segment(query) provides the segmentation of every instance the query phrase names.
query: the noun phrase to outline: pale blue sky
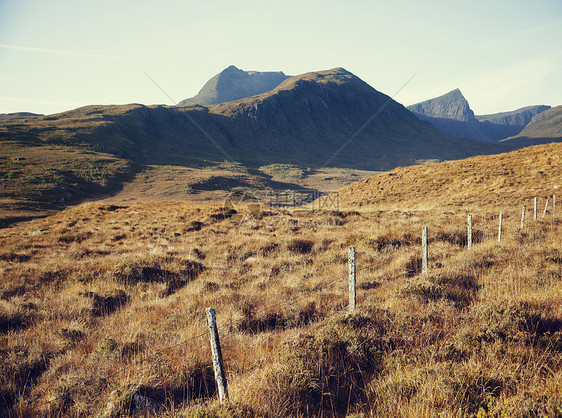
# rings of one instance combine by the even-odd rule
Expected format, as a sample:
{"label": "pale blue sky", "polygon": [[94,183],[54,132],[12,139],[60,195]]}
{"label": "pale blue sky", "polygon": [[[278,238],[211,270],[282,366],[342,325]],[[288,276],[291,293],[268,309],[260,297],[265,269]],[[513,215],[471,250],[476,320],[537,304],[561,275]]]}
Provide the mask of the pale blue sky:
{"label": "pale blue sky", "polygon": [[505,111],[533,104],[562,105],[562,0],[416,1],[412,0],[284,1],[251,0],[161,1],[127,0],[66,1],[0,0],[0,113],[22,111],[53,113],[89,104],[154,103],[173,104],[143,73],[143,69],[176,101],[195,95],[207,79],[231,64],[245,70],[282,71],[290,75],[342,66],[384,93],[392,95],[417,71],[422,70],[394,99],[406,106],[460,88],[477,114]]}

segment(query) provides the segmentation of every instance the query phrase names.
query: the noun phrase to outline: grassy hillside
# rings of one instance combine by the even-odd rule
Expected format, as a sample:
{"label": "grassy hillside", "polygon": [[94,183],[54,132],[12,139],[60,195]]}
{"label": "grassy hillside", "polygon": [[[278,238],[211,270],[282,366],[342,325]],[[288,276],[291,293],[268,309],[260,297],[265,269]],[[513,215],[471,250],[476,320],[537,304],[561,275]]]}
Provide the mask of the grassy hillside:
{"label": "grassy hillside", "polygon": [[[353,187],[341,192],[342,208],[333,203],[325,208],[283,210],[239,202],[237,213],[224,211],[220,203],[160,202],[120,205],[87,203],[26,224],[0,230],[0,414],[16,416],[127,416],[151,410],[163,416],[506,416],[556,416],[562,414],[562,224],[550,212],[519,230],[521,205],[552,193],[553,182],[528,182],[528,165],[551,176],[560,150],[553,145],[499,156],[399,170],[361,183],[363,195],[369,186],[377,190],[377,201],[365,200],[361,207],[351,198]],[[204,312],[209,305],[216,309],[230,395],[229,404],[220,407],[216,398]],[[452,177],[459,183],[475,177],[463,171],[466,166],[495,168],[502,160],[505,183],[497,185],[494,199],[484,196],[482,183],[472,179],[454,197],[446,197],[453,186],[443,180]],[[347,246],[357,247],[358,310],[347,313]],[[430,248],[429,275],[420,274],[420,227],[429,226]],[[417,193],[400,192],[377,179],[392,179],[402,175],[403,187],[418,177]],[[466,250],[466,214],[474,216],[474,248]],[[504,239],[497,243],[497,213],[504,211]],[[534,158],[549,153],[552,164]],[[443,194],[442,204],[435,202],[438,186]],[[522,184],[518,191],[510,191],[509,182]]]}
{"label": "grassy hillside", "polygon": [[514,208],[524,199],[530,196],[545,197],[562,192],[562,143],[555,143],[531,147],[500,155],[474,157],[469,159],[396,169],[390,172],[359,181],[338,192],[342,206],[346,208],[369,207],[399,209],[401,205],[423,209],[450,207],[477,208],[496,205],[498,201],[509,207]]}
{"label": "grassy hillside", "polygon": [[0,228],[16,221],[46,215],[72,204],[117,192],[125,182],[129,181],[138,169],[132,162],[104,153],[93,151],[87,148],[78,146],[65,146],[44,144],[38,141],[0,140]]}

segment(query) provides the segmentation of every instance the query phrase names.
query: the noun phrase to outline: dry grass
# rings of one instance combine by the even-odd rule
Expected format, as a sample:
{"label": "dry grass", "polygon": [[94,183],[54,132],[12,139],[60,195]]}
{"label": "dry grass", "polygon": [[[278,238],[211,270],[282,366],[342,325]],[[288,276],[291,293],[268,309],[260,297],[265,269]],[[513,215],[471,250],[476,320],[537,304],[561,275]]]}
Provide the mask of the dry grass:
{"label": "dry grass", "polygon": [[[519,231],[520,209],[534,194],[516,201],[513,195],[472,209],[474,229],[482,239],[469,251],[463,246],[467,208],[461,207],[426,210],[405,200],[400,205],[336,211],[270,210],[253,219],[242,213],[223,215],[220,203],[150,203],[119,206],[89,202],[49,217],[0,231],[0,333],[0,399],[4,416],[119,416],[133,414],[140,395],[153,399],[155,413],[167,416],[403,416],[502,416],[554,416],[562,414],[562,241],[559,221],[548,214]],[[221,407],[216,399],[205,320],[205,307],[213,306],[217,311],[230,394],[230,404]],[[358,310],[352,314],[347,313],[347,247],[354,244],[358,252]],[[430,274],[422,276],[418,269],[421,228],[428,225],[430,238]],[[497,243],[497,213],[504,211],[504,240]]]}
{"label": "dry grass", "polygon": [[365,179],[343,189],[339,193],[343,208],[370,206],[387,209],[403,207],[425,209],[443,209],[447,207],[463,209],[486,207],[496,205],[505,211],[510,206],[518,204],[524,199],[531,196],[547,197],[560,192],[562,185],[562,143],[556,143],[531,147],[508,153],[491,156],[481,156],[455,161],[396,169],[388,173]]}

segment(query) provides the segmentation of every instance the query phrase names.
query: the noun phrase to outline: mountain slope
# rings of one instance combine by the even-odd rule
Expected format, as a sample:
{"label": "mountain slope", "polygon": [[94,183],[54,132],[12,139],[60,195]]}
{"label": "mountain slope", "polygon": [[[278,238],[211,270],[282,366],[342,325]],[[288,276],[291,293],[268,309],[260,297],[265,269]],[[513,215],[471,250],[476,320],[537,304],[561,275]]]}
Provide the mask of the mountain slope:
{"label": "mountain slope", "polygon": [[[145,164],[172,164],[190,166],[208,165],[205,160],[220,161],[231,159],[256,167],[272,163],[289,163],[307,167],[331,166],[372,170],[384,170],[429,159],[457,159],[473,155],[500,152],[504,148],[498,145],[490,145],[450,137],[427,123],[421,121],[403,107],[344,69],[338,68],[331,70],[305,74],[287,79],[271,92],[207,108],[200,106],[177,107],[147,106],[135,104],[116,106],[90,106],[55,115],[34,118],[25,123],[18,121],[0,126],[0,138],[63,145],[78,144]],[[375,114],[378,115],[354,137],[359,128]],[[342,151],[332,158],[341,147]],[[217,145],[226,152],[219,151]]]}
{"label": "mountain slope", "polygon": [[342,208],[359,207],[371,207],[381,209],[394,208],[403,201],[407,201],[410,208],[421,208],[425,209],[461,206],[481,208],[501,202],[508,207],[522,200],[536,196],[546,197],[560,192],[562,188],[562,143],[555,143],[530,147],[504,154],[474,157],[469,159],[415,167],[399,168],[391,172],[362,180],[342,189],[338,192]]}
{"label": "mountain slope", "polygon": [[517,135],[504,141],[507,144],[515,144],[519,145],[524,144],[532,144],[548,142],[562,142],[562,106],[556,106],[535,116],[527,126]]}
{"label": "mountain slope", "polygon": [[531,121],[535,116],[551,108],[550,106],[540,105],[536,105],[534,106],[529,106],[512,111],[485,115],[475,115],[476,119],[480,122],[482,128],[491,139],[498,141],[519,134]]}
{"label": "mountain slope", "polygon": [[458,88],[444,95],[406,107],[411,111],[417,115],[420,119],[428,121],[436,127],[446,133],[458,137],[482,141],[490,142],[490,138],[487,135],[481,128],[479,123],[470,107],[468,102],[464,97]]}
{"label": "mountain slope", "polygon": [[[247,146],[257,159],[270,158],[274,155],[277,160],[293,160],[293,163],[315,166],[330,164],[335,166],[377,169],[386,169],[400,165],[408,165],[424,159],[447,159],[496,151],[475,142],[455,139],[443,134],[428,124],[422,123],[403,107],[344,69],[336,68],[328,71],[308,73],[288,79],[272,91],[250,98],[211,107],[208,112],[215,115],[226,116],[225,127],[231,138],[241,144],[246,141]],[[379,110],[377,115],[352,141],[348,142],[355,132]],[[345,149],[330,161],[335,152],[347,143]]]}
{"label": "mountain slope", "polygon": [[185,105],[198,104],[204,106],[208,106],[240,99],[263,93],[272,90],[289,77],[282,72],[267,72],[245,71],[239,69],[235,66],[231,65],[220,73],[211,78],[203,87],[197,95],[188,99],[182,100],[178,105]]}

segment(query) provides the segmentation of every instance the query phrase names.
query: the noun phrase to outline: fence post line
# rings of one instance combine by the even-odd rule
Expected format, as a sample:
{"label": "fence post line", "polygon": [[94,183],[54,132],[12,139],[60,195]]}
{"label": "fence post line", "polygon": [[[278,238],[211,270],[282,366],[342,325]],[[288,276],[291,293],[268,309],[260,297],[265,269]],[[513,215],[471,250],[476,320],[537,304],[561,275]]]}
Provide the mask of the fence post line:
{"label": "fence post line", "polygon": [[502,226],[503,216],[502,212],[500,212],[499,217],[499,223],[498,238],[498,242],[501,242],[502,232]]}
{"label": "fence post line", "polygon": [[214,309],[210,307],[206,309],[207,322],[209,330],[212,355],[212,359],[216,383],[220,401],[222,403],[228,399],[228,391],[226,377],[225,375],[223,361],[216,321],[216,314]]}
{"label": "fence post line", "polygon": [[549,201],[549,200],[547,197],[544,210],[542,216],[542,218],[545,218],[547,212]]}
{"label": "fence post line", "polygon": [[552,197],[553,199],[553,218],[557,217],[556,216],[556,196],[554,193]]}
{"label": "fence post line", "polygon": [[537,197],[534,197],[534,220],[537,220]]}
{"label": "fence post line", "polygon": [[428,229],[425,225],[422,229],[422,274],[427,274],[428,270]]}
{"label": "fence post line", "polygon": [[521,224],[520,229],[523,229],[524,227],[525,219],[526,205],[523,205],[522,213]]}
{"label": "fence post line", "polygon": [[356,254],[355,247],[351,246],[348,249],[348,268],[349,276],[348,278],[349,282],[348,286],[349,298],[349,311],[352,312],[355,310],[356,306]]}
{"label": "fence post line", "polygon": [[468,219],[467,222],[468,226],[467,235],[467,241],[468,249],[471,250],[472,248],[472,215],[468,215]]}

